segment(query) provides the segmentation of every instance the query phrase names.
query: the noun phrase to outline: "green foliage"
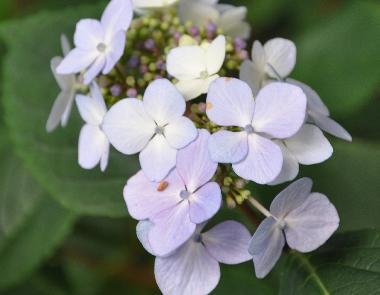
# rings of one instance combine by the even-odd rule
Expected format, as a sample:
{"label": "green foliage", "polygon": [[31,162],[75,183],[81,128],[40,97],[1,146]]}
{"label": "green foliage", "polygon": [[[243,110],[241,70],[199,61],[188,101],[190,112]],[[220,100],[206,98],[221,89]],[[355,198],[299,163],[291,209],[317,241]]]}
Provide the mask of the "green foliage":
{"label": "green foliage", "polygon": [[305,294],[312,295],[327,294],[342,295],[350,294],[354,295],[373,294],[378,293],[380,278],[380,232],[377,230],[364,230],[355,232],[337,235],[329,243],[320,250],[314,253],[307,255],[296,253],[291,253],[283,270],[280,287],[280,295],[294,295]]}
{"label": "green foliage", "polygon": [[75,111],[68,128],[57,131],[53,134],[47,134],[44,128],[52,104],[59,91],[49,68],[50,58],[61,53],[59,42],[59,37],[62,32],[72,35],[76,21],[84,17],[97,17],[104,5],[75,7],[57,12],[42,13],[26,19],[9,23],[1,28],[1,35],[5,41],[7,52],[4,62],[4,76],[3,83],[4,87],[5,119],[9,127],[12,138],[16,146],[17,151],[39,183],[56,199],[66,207],[81,213],[115,216],[125,215],[126,211],[122,197],[122,188],[127,178],[137,171],[137,162],[135,158],[128,158],[115,152],[111,154],[109,169],[104,173],[97,171],[85,171],[78,166],[77,159],[77,142],[81,123]]}

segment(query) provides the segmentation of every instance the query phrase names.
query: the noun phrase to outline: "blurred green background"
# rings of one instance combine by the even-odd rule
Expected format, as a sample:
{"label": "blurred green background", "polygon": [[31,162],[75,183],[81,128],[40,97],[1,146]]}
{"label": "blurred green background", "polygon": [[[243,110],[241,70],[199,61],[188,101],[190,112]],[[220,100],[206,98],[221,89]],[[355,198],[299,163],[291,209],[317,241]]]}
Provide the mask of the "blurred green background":
{"label": "blurred green background", "polygon": [[[136,169],[135,160],[112,154],[110,167],[116,167],[103,175],[96,171],[83,171],[76,165],[76,144],[80,123],[76,113],[68,128],[47,136],[44,126],[50,107],[58,89],[49,71],[49,59],[59,52],[59,36],[61,32],[72,33],[77,20],[83,16],[98,17],[106,2],[90,0],[0,0],[0,172],[0,294],[44,295],[65,294],[83,295],[158,294],[153,275],[153,260],[140,246],[135,235],[135,222],[127,217],[121,194],[124,182]],[[330,138],[335,150],[333,157],[324,164],[301,168],[301,174],[312,177],[315,183],[314,190],[326,193],[337,207],[341,217],[340,232],[380,227],[380,115],[380,1],[308,0],[233,0],[229,3],[246,5],[249,10],[248,18],[253,28],[252,39],[266,40],[279,36],[292,39],[298,47],[298,62],[293,77],[309,84],[318,92],[329,107],[333,117],[349,130],[354,139],[351,144]],[[252,263],[223,268],[221,282],[214,294],[284,294],[278,279],[284,274],[282,262],[268,279],[259,281],[254,277]],[[268,204],[282,187],[252,187],[263,203]],[[219,218],[245,219],[239,213],[224,209]]]}

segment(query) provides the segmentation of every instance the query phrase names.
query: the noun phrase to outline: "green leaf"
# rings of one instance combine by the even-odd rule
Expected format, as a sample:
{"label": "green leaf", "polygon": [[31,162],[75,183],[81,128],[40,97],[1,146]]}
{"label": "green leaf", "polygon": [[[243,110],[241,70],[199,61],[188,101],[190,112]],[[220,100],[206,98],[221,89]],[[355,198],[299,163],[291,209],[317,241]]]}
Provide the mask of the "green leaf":
{"label": "green leaf", "polygon": [[319,294],[327,295],[331,294],[338,295],[349,295],[378,294],[380,287],[380,230],[364,230],[350,233],[339,234],[328,242],[326,246],[315,252],[309,255],[292,252],[289,257],[284,267],[280,285],[280,295],[291,295],[306,294],[310,295]]}
{"label": "green leaf", "polygon": [[316,24],[312,29],[304,31],[296,40],[298,52],[298,65],[294,74],[296,78],[310,84],[320,95],[330,108],[334,116],[341,117],[348,116],[367,104],[373,97],[380,81],[380,59],[378,53],[380,46],[380,38],[377,37],[380,30],[380,6],[374,2],[362,1],[354,1],[343,10],[325,19],[323,23]]}
{"label": "green leaf", "polygon": [[85,171],[78,166],[77,159],[77,144],[80,128],[83,124],[74,108],[68,128],[59,130],[52,134],[46,134],[45,125],[52,104],[59,91],[49,68],[50,58],[61,53],[59,44],[60,34],[64,32],[71,36],[77,21],[84,17],[98,17],[104,5],[79,6],[55,12],[45,12],[23,20],[11,22],[0,29],[0,35],[5,41],[7,52],[4,62],[3,93],[5,108],[5,120],[10,129],[13,141],[19,154],[32,174],[48,193],[66,207],[78,212],[83,213],[110,216],[119,216],[126,215],[126,211],[122,196],[123,186],[128,177],[137,171],[137,160],[133,158],[128,158],[115,152],[111,154],[109,168],[105,173],[101,173],[98,168],[92,171]]}

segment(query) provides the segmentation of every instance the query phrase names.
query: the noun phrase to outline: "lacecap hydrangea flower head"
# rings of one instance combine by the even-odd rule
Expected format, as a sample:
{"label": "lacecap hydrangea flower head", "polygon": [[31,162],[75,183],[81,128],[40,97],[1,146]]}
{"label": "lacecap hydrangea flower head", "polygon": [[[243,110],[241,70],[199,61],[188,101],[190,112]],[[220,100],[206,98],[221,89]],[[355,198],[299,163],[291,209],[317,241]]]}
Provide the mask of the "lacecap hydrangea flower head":
{"label": "lacecap hydrangea flower head", "polygon": [[[249,46],[250,26],[245,20],[247,8],[223,4],[213,0],[146,1],[142,0],[111,0],[100,19],[78,20],[72,46],[67,37],[61,37],[63,55],[52,59],[51,68],[61,91],[53,105],[46,127],[49,133],[59,125],[67,126],[74,100],[84,123],[79,135],[78,164],[85,169],[92,169],[99,165],[102,172],[107,169],[109,153],[119,152],[126,155],[138,155],[141,169],[127,181],[123,191],[126,208],[134,219],[138,220],[137,235],[145,249],[156,257],[155,274],[158,286],[163,294],[185,294],[198,295],[209,294],[217,285],[220,279],[219,263],[236,264],[252,260],[257,277],[264,278],[275,265],[286,243],[295,251],[308,252],[317,249],[334,233],[339,224],[339,216],[333,204],[322,193],[311,193],[312,181],[308,178],[303,178],[291,184],[274,199],[269,210],[260,204],[247,187],[254,185],[274,185],[294,180],[298,174],[300,165],[318,164],[329,159],[334,151],[324,132],[351,142],[351,135],[330,117],[329,110],[315,91],[305,84],[289,77],[296,63],[296,45],[288,39],[276,38],[263,44],[258,41]],[[244,208],[263,213],[265,218],[253,234],[248,231],[249,226],[230,220],[211,227],[207,226],[223,207],[238,210]],[[252,48],[251,57],[246,51]]]}

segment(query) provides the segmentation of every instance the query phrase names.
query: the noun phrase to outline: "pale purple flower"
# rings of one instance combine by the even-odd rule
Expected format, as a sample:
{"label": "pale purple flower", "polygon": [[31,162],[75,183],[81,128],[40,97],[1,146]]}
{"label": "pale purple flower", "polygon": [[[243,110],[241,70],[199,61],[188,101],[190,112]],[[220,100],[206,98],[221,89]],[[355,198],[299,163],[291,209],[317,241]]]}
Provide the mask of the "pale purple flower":
{"label": "pale purple flower", "polygon": [[188,240],[194,234],[197,224],[201,224],[215,215],[221,206],[221,191],[219,185],[215,182],[210,182],[216,171],[218,165],[209,158],[207,147],[207,143],[210,136],[207,130],[200,130],[197,140],[178,152],[176,168],[160,183],[150,181],[141,171],[130,179],[124,189],[124,196],[130,215],[137,220],[144,220],[148,219],[154,224],[149,233],[149,241],[154,253],[160,256],[164,256],[172,252]]}
{"label": "pale purple flower", "polygon": [[81,128],[79,139],[78,160],[81,167],[87,169],[93,169],[100,161],[100,168],[104,172],[108,164],[109,152],[109,142],[105,134],[102,129],[102,123],[107,111],[106,104],[98,86],[96,83],[91,83],[91,96],[79,95],[76,96],[76,101],[78,109],[82,118],[86,124]]}
{"label": "pale purple flower", "polygon": [[[233,221],[226,221],[217,225],[208,231],[202,234],[203,225],[198,226],[195,232],[187,242],[170,255],[165,257],[156,257],[155,264],[155,275],[157,283],[161,291],[165,295],[202,295],[209,294],[217,285],[220,279],[220,268],[219,263],[229,264],[231,265],[246,262],[252,258],[248,251],[248,245],[251,237],[249,231],[240,223]],[[152,228],[152,223],[148,221],[141,221],[137,227],[137,233],[141,242],[148,252],[155,255],[149,242],[149,233]]]}
{"label": "pale purple flower", "polygon": [[311,193],[312,183],[311,179],[307,178],[303,178],[288,186],[288,187],[275,197],[270,207],[270,215],[261,223],[250,242],[249,251],[252,255],[257,277],[262,278],[268,274],[281,256],[282,250],[286,241],[290,248],[304,253],[313,251],[326,242],[336,230],[339,225],[339,217],[335,208],[324,194],[316,193]]}
{"label": "pale purple flower", "polygon": [[274,180],[280,173],[283,162],[283,157],[280,147],[271,139],[286,139],[297,133],[303,124],[306,114],[306,96],[300,88],[286,83],[272,83],[262,89],[255,100],[249,86],[244,82],[237,79],[220,78],[211,85],[207,99],[207,114],[211,121],[221,126],[228,127],[232,126],[240,128],[240,132],[221,130],[212,135],[209,142],[209,151],[213,160],[220,163],[231,163],[236,174],[243,178],[261,184],[267,184]]}
{"label": "pale purple flower", "polygon": [[133,5],[131,0],[111,0],[104,12],[100,21],[93,19],[85,19],[81,20],[77,23],[76,30],[74,37],[74,43],[76,47],[66,56],[57,69],[58,74],[70,74],[85,71],[84,76],[84,83],[89,84],[101,72],[108,74],[114,67],[121,57],[124,51],[126,39],[126,32],[130,25],[133,17]]}

